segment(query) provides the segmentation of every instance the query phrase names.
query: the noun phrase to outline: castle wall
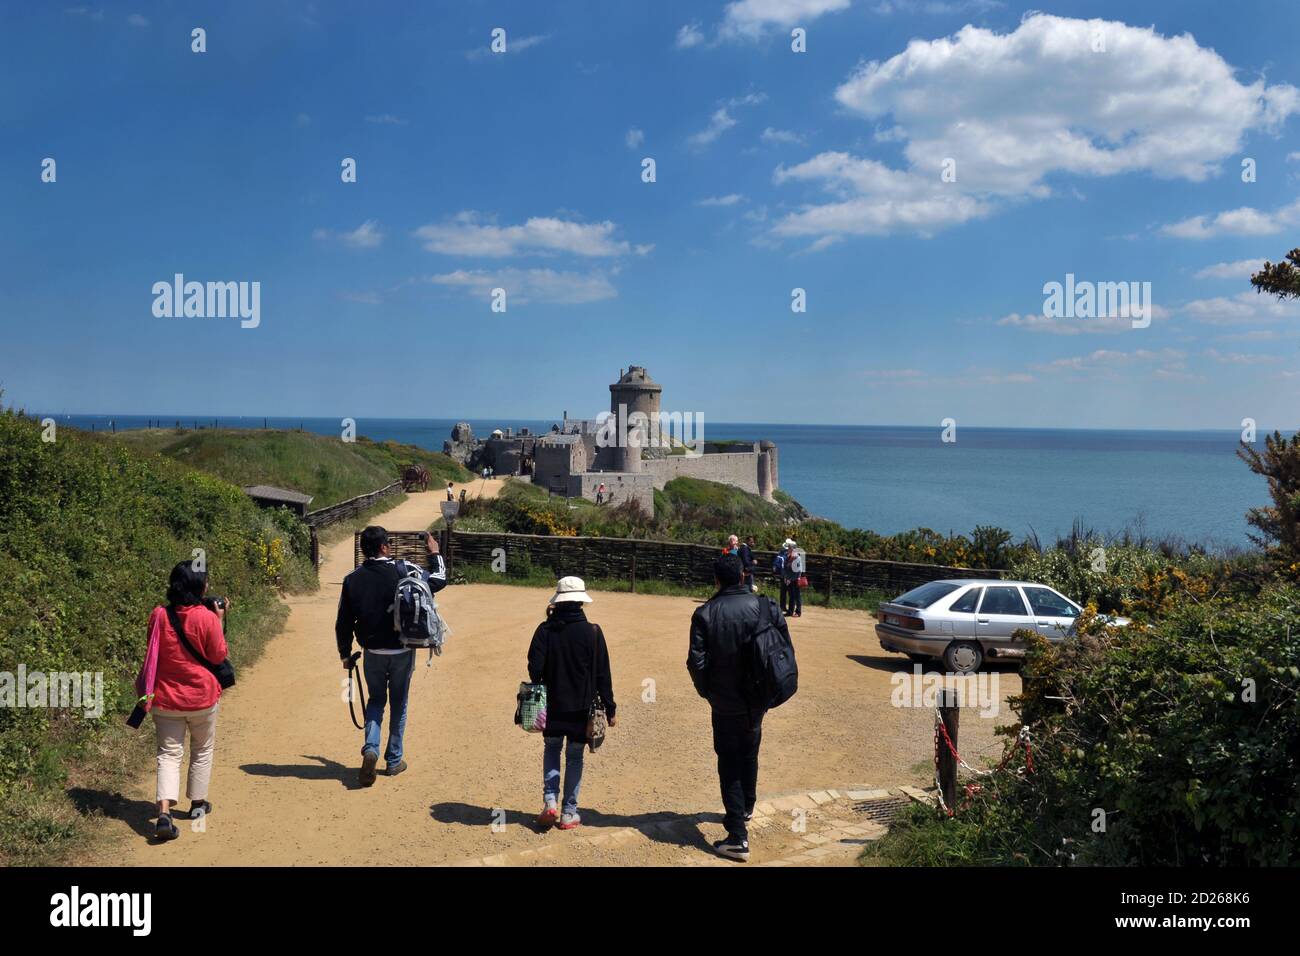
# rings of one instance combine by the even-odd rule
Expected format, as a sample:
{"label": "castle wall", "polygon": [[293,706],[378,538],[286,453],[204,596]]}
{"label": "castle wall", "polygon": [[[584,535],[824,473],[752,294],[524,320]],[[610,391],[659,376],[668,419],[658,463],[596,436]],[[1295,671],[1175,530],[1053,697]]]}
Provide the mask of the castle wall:
{"label": "castle wall", "polygon": [[613,507],[630,500],[635,500],[647,514],[654,515],[654,503],[653,492],[656,486],[652,475],[641,473],[619,473],[615,472],[595,473],[583,473],[570,476],[567,497],[582,497],[595,501],[598,487],[603,481],[607,494],[606,501]]}
{"label": "castle wall", "polygon": [[667,482],[678,477],[688,477],[730,484],[754,494],[760,494],[758,479],[759,455],[752,452],[739,453],[708,454],[700,456],[671,456],[660,459],[646,460],[642,462],[643,473],[653,476],[655,488],[662,489]]}

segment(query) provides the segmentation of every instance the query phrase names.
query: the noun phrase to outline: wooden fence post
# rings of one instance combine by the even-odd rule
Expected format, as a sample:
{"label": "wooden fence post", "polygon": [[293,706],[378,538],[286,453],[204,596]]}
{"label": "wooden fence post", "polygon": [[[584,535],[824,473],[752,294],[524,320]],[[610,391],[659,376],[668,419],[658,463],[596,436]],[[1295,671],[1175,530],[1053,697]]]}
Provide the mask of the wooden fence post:
{"label": "wooden fence post", "polygon": [[827,563],[826,592],[826,606],[830,607],[832,603],[833,591],[834,569],[834,559],[828,556]]}
{"label": "wooden fence post", "polygon": [[939,718],[951,744],[945,741],[941,731],[936,745],[938,749],[937,764],[939,785],[944,804],[950,812],[955,812],[958,789],[958,763],[954,753],[958,745],[959,710],[956,689],[947,688],[939,690],[938,699]]}
{"label": "wooden fence post", "polygon": [[309,526],[310,536],[310,545],[311,559],[314,568],[319,569],[320,565],[320,550],[319,539],[317,529],[313,526]]}
{"label": "wooden fence post", "polygon": [[637,547],[637,545],[633,543],[632,548],[630,567],[630,592],[635,594],[636,590]]}

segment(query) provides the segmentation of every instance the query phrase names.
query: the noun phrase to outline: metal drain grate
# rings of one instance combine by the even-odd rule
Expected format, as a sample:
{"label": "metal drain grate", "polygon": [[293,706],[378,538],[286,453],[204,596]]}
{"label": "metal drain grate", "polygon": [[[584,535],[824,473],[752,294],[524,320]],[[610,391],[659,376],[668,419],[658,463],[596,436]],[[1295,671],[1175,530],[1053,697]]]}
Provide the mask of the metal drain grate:
{"label": "metal drain grate", "polygon": [[856,803],[853,807],[854,812],[865,816],[872,821],[887,826],[891,825],[896,816],[911,802],[908,797],[888,797]]}

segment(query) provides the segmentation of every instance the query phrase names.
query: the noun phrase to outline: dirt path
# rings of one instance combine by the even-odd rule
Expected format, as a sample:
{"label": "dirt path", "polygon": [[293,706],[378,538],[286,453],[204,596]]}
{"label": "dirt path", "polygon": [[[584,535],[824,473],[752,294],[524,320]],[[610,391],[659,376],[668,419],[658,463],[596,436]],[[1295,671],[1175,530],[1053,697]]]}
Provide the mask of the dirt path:
{"label": "dirt path", "polygon": [[[182,837],[158,847],[146,840],[154,781],[150,771],[125,794],[130,811],[103,823],[110,839],[88,862],[111,865],[376,865],[474,863],[693,864],[710,862],[705,842],[723,835],[707,705],[694,694],[684,664],[692,599],[597,592],[588,613],[609,639],[619,720],[603,749],[587,758],[582,794],[584,828],[570,832],[535,833],[530,821],[540,805],[541,740],[512,725],[515,690],[524,677],[527,644],[544,611],[549,591],[502,585],[455,586],[438,595],[452,630],[445,653],[429,669],[418,655],[405,741],[409,772],[362,790],[356,783],[362,738],[349,719],[332,630],[339,584],[352,567],[351,538],[327,549],[318,593],[293,598],[287,627],[222,702],[211,798],[215,810],[200,833],[181,820]],[[905,659],[880,652],[865,613],[811,608],[791,624],[801,670],[800,693],[765,721],[759,785],[761,807],[752,841],[754,862],[848,862],[867,831],[855,832],[851,790],[927,783],[930,778],[932,710],[891,706],[892,675],[910,667]],[[1000,751],[991,729],[1008,718],[1005,706],[996,720],[963,710],[960,744],[967,761]],[[439,493],[415,494],[381,518],[389,529],[423,528],[438,515]],[[1000,697],[1019,692],[1019,679],[1010,672],[1000,675]],[[819,844],[849,848],[837,854]],[[483,490],[495,494],[499,478]]]}

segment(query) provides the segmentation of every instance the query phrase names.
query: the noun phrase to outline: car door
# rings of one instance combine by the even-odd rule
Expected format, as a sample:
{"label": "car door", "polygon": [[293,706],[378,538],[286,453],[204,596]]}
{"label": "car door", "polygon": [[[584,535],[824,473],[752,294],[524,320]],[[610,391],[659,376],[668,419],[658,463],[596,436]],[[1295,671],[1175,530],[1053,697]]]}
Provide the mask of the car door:
{"label": "car door", "polygon": [[976,615],[976,634],[986,652],[992,650],[999,654],[1005,651],[1023,652],[1024,642],[1018,639],[1013,639],[1012,634],[1019,629],[1034,629],[1034,624],[1019,588],[1013,585],[991,585],[986,587]]}
{"label": "car door", "polygon": [[983,589],[977,585],[961,593],[950,603],[942,624],[942,630],[951,634],[956,638],[970,638],[976,635],[975,615]]}
{"label": "car door", "polygon": [[1079,608],[1063,596],[1051,589],[1044,586],[1027,586],[1023,590],[1033,613],[1035,629],[1049,640],[1061,640],[1071,632],[1080,612]]}

